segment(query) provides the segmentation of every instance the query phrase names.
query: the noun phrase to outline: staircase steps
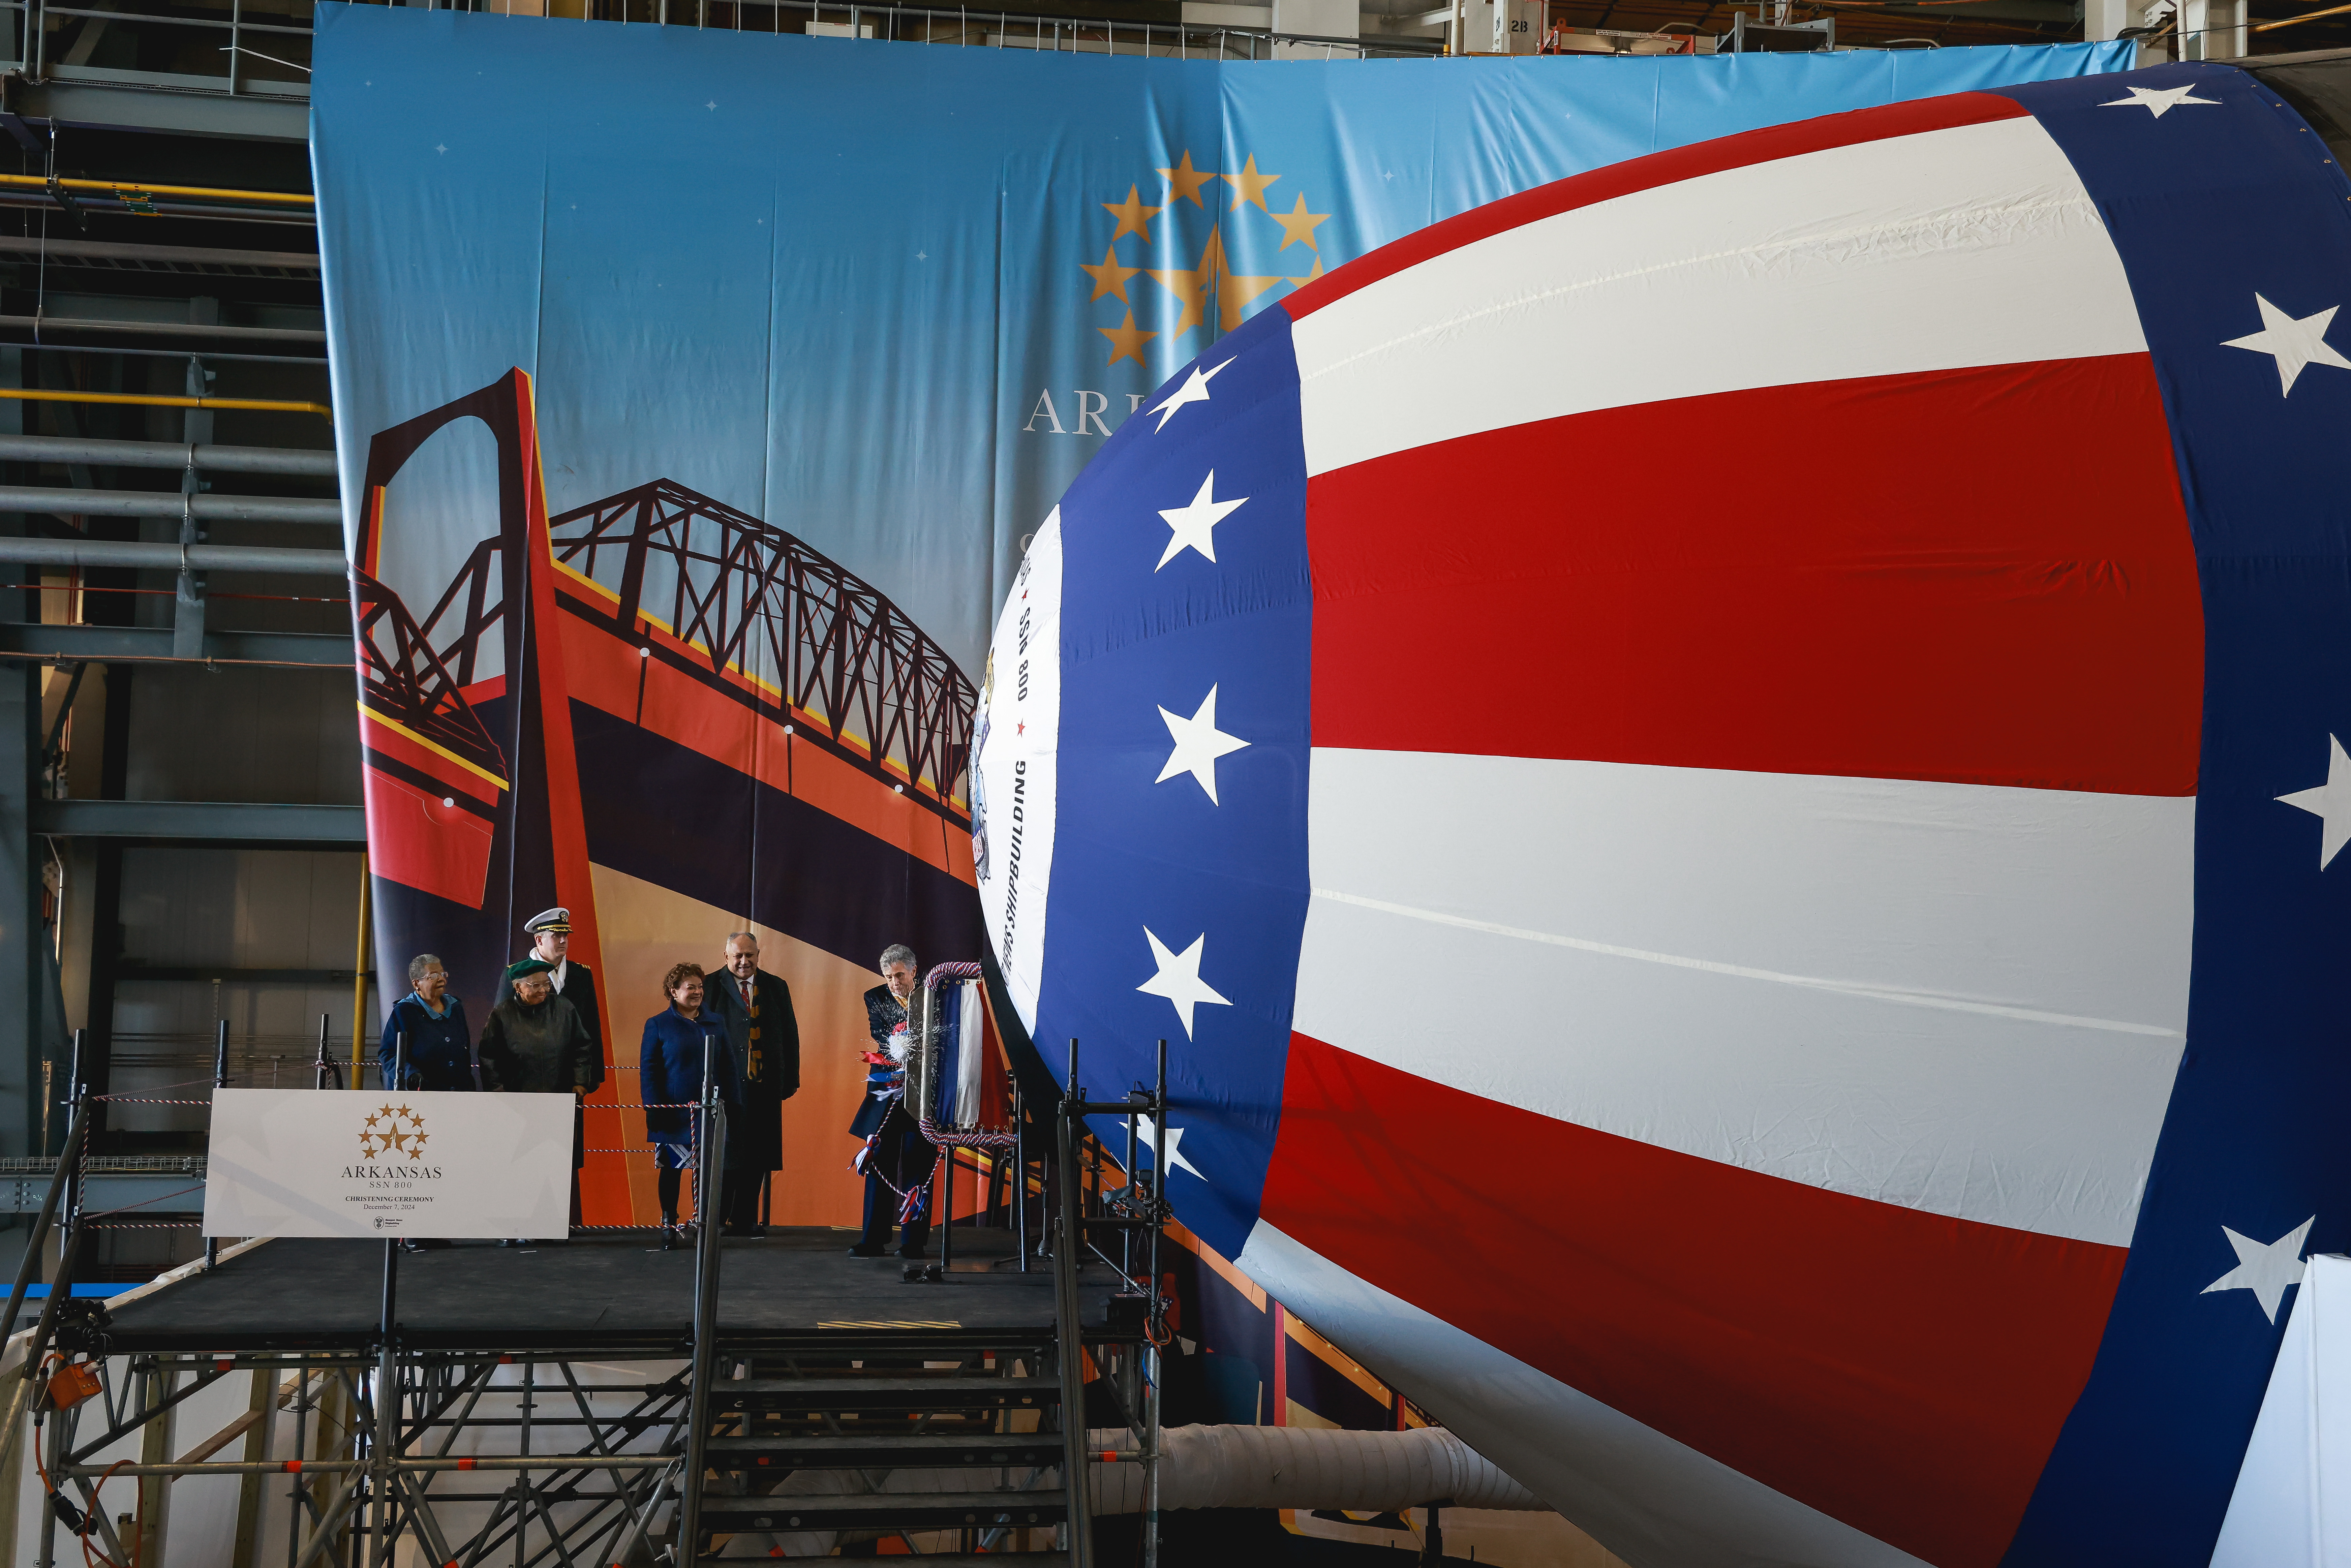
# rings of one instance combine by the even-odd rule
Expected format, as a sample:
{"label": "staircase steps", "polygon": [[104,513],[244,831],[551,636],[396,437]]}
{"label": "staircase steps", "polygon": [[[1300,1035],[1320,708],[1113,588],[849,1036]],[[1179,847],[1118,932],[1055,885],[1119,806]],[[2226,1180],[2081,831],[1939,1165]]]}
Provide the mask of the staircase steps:
{"label": "staircase steps", "polygon": [[1037,1409],[1060,1400],[1058,1378],[995,1376],[911,1372],[898,1376],[849,1375],[743,1378],[713,1382],[710,1398],[713,1410],[826,1412],[833,1414],[872,1410],[920,1411],[996,1409]]}
{"label": "staircase steps", "polygon": [[713,1469],[752,1473],[808,1469],[878,1469],[1027,1466],[1060,1467],[1063,1458],[1063,1437],[1059,1431],[1024,1434],[932,1432],[849,1436],[813,1435],[727,1437],[710,1440],[707,1458]]}
{"label": "staircase steps", "polygon": [[[925,1554],[921,1560],[929,1568],[1067,1568],[1069,1558],[1067,1552],[1056,1550],[979,1554],[956,1552]],[[754,1559],[705,1555],[696,1561],[706,1563],[724,1563],[738,1566]]]}
{"label": "staircase steps", "polygon": [[1066,1518],[1067,1493],[1060,1489],[1023,1492],[994,1491],[840,1495],[815,1494],[740,1498],[704,1495],[701,1527],[717,1533],[852,1529],[925,1530],[1050,1527]]}

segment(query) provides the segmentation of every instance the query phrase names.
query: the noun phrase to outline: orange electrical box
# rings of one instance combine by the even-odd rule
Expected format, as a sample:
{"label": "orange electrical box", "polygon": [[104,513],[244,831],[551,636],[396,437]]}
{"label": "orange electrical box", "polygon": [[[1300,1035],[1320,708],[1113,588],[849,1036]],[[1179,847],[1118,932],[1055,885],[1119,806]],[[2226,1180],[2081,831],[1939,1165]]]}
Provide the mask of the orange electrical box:
{"label": "orange electrical box", "polygon": [[47,1385],[48,1396],[53,1406],[60,1410],[69,1409],[101,1392],[101,1385],[95,1369],[88,1363],[67,1363],[52,1375]]}

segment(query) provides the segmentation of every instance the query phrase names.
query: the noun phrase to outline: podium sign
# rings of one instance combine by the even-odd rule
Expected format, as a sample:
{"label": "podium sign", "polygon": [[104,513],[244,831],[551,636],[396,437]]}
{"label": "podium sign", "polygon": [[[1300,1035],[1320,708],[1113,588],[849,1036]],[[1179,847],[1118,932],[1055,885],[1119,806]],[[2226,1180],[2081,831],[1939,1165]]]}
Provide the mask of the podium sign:
{"label": "podium sign", "polygon": [[207,1236],[495,1238],[559,1238],[568,1235],[574,1113],[569,1094],[222,1089],[214,1096],[203,1229]]}

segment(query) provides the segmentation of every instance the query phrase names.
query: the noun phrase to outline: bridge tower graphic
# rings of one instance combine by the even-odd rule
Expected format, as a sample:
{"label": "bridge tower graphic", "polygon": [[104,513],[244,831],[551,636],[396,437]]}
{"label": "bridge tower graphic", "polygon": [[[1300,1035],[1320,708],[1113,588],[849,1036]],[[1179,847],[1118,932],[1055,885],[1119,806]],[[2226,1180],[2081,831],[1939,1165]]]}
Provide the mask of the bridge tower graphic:
{"label": "bridge tower graphic", "polygon": [[[782,528],[663,478],[552,517],[547,512],[531,379],[517,368],[478,391],[374,435],[370,446],[353,576],[361,740],[380,985],[386,998],[405,995],[410,954],[442,954],[476,1027],[496,998],[501,966],[522,952],[521,921],[555,904],[572,911],[571,956],[595,972],[608,1057],[630,1068],[651,996],[611,994],[592,868],[622,871],[868,967],[886,942],[905,939],[927,955],[975,950],[980,939],[965,789],[977,693],[954,662],[883,593]],[[486,425],[496,443],[496,519],[421,614],[389,585],[387,493],[403,466],[437,434],[467,418]],[[581,1174],[586,1223],[643,1223],[653,1213],[649,1162],[595,1152]],[[594,1152],[643,1146],[634,1072],[611,1073],[588,1101],[583,1143]],[[715,970],[722,931],[694,959]],[[804,1041],[803,1053],[852,1042]]]}

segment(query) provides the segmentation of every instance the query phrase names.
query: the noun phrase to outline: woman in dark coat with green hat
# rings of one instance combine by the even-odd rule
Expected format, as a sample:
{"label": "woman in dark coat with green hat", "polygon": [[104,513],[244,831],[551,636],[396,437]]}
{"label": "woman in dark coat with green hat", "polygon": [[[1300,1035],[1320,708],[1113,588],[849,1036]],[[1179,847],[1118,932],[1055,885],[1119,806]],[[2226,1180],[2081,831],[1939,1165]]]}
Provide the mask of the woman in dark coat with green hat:
{"label": "woman in dark coat with green hat", "polygon": [[575,1101],[573,1177],[570,1206],[572,1225],[580,1224],[579,1171],[584,1162],[583,1118],[579,1106],[596,1081],[598,1049],[570,1001],[553,991],[549,964],[532,956],[507,967],[507,993],[486,1019],[478,1051],[486,1089],[519,1092],[570,1093]]}

